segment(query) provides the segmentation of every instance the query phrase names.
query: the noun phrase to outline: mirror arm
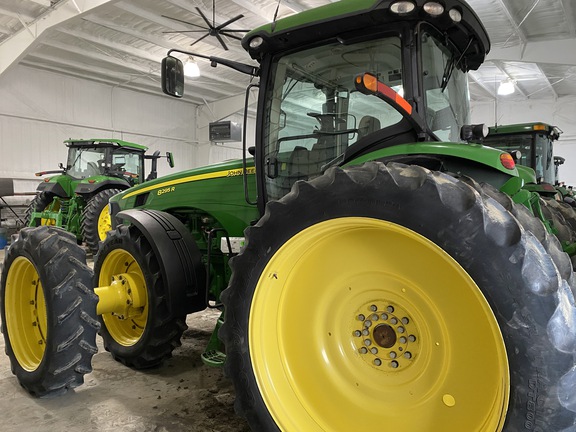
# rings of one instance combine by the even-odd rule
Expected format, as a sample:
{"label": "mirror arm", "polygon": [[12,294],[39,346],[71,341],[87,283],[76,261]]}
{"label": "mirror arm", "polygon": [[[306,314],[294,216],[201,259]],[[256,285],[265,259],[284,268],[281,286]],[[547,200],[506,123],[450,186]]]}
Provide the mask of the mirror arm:
{"label": "mirror arm", "polygon": [[176,49],[170,49],[167,54],[169,57],[173,51],[174,52],[180,53],[192,56],[206,59],[210,61],[212,67],[216,67],[219,64],[223,65],[242,73],[256,77],[258,77],[260,73],[260,68],[242,63],[222,58],[212,56],[208,56],[200,54],[182,50]]}

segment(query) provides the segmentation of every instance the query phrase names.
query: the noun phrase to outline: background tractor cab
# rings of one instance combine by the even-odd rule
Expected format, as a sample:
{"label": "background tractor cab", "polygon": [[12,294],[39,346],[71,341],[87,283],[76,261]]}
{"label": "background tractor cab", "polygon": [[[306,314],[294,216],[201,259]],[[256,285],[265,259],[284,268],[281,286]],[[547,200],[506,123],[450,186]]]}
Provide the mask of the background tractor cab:
{"label": "background tractor cab", "polygon": [[[93,139],[89,140],[67,140],[68,154],[66,166],[60,164],[60,170],[39,172],[35,175],[59,174],[44,179],[37,187],[38,194],[30,204],[26,214],[27,226],[52,225],[63,227],[77,236],[78,241],[84,240],[91,251],[95,253],[98,248],[98,243],[104,238],[111,225],[108,210],[108,199],[116,193],[157,177],[157,160],[161,157],[159,150],[151,155],[145,155],[147,147],[137,144],[115,139]],[[151,159],[151,170],[146,179],[144,177],[144,159]],[[174,166],[172,153],[167,153],[166,157],[170,167]]]}

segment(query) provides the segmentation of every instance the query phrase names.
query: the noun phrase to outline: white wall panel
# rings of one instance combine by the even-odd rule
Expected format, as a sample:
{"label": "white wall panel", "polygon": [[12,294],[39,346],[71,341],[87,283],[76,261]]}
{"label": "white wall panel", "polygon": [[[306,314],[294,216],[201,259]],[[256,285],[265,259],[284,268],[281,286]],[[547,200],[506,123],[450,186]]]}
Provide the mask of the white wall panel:
{"label": "white wall panel", "polygon": [[494,102],[473,103],[472,108],[472,123],[485,123],[490,126],[495,125],[495,118],[499,125],[534,122],[544,122],[558,127],[563,130],[563,134],[555,144],[555,155],[566,157],[566,163],[560,167],[560,178],[568,184],[576,185],[576,97],[561,97],[556,100],[540,100],[521,102],[507,102],[501,99],[495,108]]}
{"label": "white wall panel", "polygon": [[[115,138],[138,143],[150,147],[150,153],[156,150],[173,152],[176,160],[176,170],[183,170],[206,163],[197,159],[197,150],[195,116],[196,106],[162,95],[159,89],[158,96],[134,92],[94,82],[19,66],[0,78],[0,176],[37,181],[33,173],[40,170],[57,169],[58,163],[65,161],[66,149],[62,142],[66,139]],[[159,162],[159,174],[163,175],[172,172],[164,161]]]}

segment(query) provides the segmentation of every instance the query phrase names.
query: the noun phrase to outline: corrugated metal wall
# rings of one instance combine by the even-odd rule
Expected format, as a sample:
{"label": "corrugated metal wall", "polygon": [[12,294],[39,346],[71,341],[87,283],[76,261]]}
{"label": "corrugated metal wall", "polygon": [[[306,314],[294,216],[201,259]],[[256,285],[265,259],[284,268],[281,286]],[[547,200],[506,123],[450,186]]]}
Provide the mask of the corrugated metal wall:
{"label": "corrugated metal wall", "polygon": [[[69,138],[117,138],[148,146],[150,150],[173,151],[175,158],[177,171],[201,165],[207,161],[197,161],[195,106],[163,95],[159,89],[158,96],[134,92],[107,85],[19,66],[0,79],[0,177],[38,180],[34,173],[40,170],[57,169],[59,162],[65,162],[67,150],[62,142]],[[159,175],[168,174],[172,170],[163,162],[159,162]]]}

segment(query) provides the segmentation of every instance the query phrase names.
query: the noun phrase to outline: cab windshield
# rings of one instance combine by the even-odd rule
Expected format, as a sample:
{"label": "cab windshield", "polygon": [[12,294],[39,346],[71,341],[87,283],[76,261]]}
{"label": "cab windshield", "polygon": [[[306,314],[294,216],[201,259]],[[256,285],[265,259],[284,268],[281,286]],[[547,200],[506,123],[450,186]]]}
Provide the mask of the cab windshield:
{"label": "cab windshield", "polygon": [[554,184],[556,178],[554,161],[553,160],[553,145],[548,136],[541,134],[519,134],[517,135],[495,135],[486,137],[483,141],[484,145],[491,146],[508,152],[517,151],[521,151],[521,158],[517,163],[521,165],[533,168],[536,173],[536,177],[546,183]]}
{"label": "cab windshield", "polygon": [[459,63],[459,55],[449,50],[432,31],[422,31],[421,36],[421,63],[423,87],[426,100],[426,121],[428,126],[440,141],[456,142],[461,141],[460,130],[462,126],[469,123],[469,97],[467,75],[462,69],[463,65]]}
{"label": "cab windshield", "polygon": [[106,148],[102,147],[70,147],[68,152],[67,173],[72,177],[80,179],[100,175],[104,173],[106,154]]}
{"label": "cab windshield", "polygon": [[376,131],[398,123],[403,118],[395,109],[380,99],[362,94],[355,89],[354,76],[368,71],[403,96],[401,41],[398,36],[380,39],[344,45],[335,43],[305,50],[280,57],[273,60],[271,77],[266,98],[266,117],[264,135],[264,155],[266,163],[266,186],[269,199],[277,199],[288,193],[294,182],[300,179],[309,179],[320,174],[323,166],[344,152],[347,147]]}

